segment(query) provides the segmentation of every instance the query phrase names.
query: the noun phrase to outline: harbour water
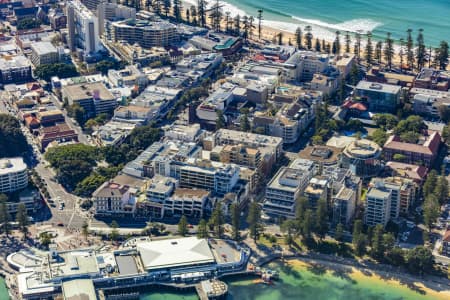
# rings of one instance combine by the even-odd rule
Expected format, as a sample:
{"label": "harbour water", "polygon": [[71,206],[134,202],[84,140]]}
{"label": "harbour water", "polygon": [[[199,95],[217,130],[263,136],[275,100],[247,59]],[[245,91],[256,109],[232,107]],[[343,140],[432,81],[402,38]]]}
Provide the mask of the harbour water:
{"label": "harbour water", "polygon": [[[221,2],[224,12],[228,11],[233,15],[251,15],[256,16],[258,9],[263,9],[263,24],[283,31],[294,32],[298,26],[303,29],[307,24],[312,26],[314,37],[324,38],[328,40],[333,40],[337,29],[343,33],[347,31],[366,33],[371,30],[375,38],[384,39],[387,32],[392,33],[392,37],[397,40],[406,37],[406,30],[409,28],[413,29],[414,40],[420,28],[424,29],[425,40],[428,45],[437,46],[441,40],[450,40],[450,25],[448,17],[450,13],[450,0],[349,0],[345,1],[327,0],[226,0]],[[197,0],[183,0],[191,4],[197,3]],[[211,6],[216,1],[209,1]]]}
{"label": "harbour water", "polygon": [[5,300],[9,299],[9,296],[8,291],[5,284],[5,280],[4,278],[0,276],[0,299]]}
{"label": "harbour water", "polygon": [[[364,274],[360,272],[340,272],[316,267],[297,261],[292,261],[286,265],[279,262],[269,264],[268,267],[280,272],[280,278],[271,285],[256,283],[254,277],[243,278],[237,277],[226,280],[230,292],[226,300],[312,300],[319,299],[352,300],[366,299],[377,300],[407,300],[448,299],[449,293],[444,294],[431,291],[417,284],[414,290],[394,280],[383,279],[373,274]],[[159,290],[141,296],[141,300],[191,300],[198,299],[194,291],[182,294],[168,290]]]}

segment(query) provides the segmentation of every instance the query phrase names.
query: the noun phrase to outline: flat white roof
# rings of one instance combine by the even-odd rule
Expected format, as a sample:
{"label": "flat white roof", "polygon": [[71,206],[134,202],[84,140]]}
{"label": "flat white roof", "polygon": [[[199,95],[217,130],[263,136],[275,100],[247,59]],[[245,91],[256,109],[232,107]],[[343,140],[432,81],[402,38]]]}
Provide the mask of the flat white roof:
{"label": "flat white roof", "polygon": [[141,259],[145,269],[158,269],[193,265],[197,264],[212,263],[215,261],[213,254],[206,239],[199,239],[196,237],[187,237],[185,238],[171,239],[138,243],[137,244],[137,249],[141,257]]}
{"label": "flat white roof", "polygon": [[25,171],[27,169],[27,165],[24,163],[23,158],[19,157],[15,157],[13,158],[8,158],[0,159],[0,175],[4,175],[9,173],[13,173]]}

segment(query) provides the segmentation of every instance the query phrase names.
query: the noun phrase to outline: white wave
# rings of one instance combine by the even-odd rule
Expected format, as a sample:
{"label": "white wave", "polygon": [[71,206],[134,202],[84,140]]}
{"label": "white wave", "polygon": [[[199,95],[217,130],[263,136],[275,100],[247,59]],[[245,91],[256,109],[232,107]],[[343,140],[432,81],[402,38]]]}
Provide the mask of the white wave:
{"label": "white wave", "polygon": [[[276,30],[279,30],[291,33],[295,33],[296,30],[299,26],[303,30],[306,25],[312,25],[307,23],[300,24],[302,23],[294,23],[279,21],[267,20],[263,20],[262,23],[264,26],[272,28]],[[311,32],[315,38],[324,39],[328,41],[332,41],[335,37],[335,33],[331,31],[321,27],[316,26],[312,26]]]}
{"label": "white wave", "polygon": [[294,16],[293,15],[293,19],[309,25],[314,25],[330,29],[342,31],[347,31],[355,33],[358,32],[362,33],[366,33],[373,30],[383,24],[370,19],[355,19],[335,24],[324,22],[319,20],[302,18]]}
{"label": "white wave", "polygon": [[[222,5],[221,9],[223,13],[228,12],[230,12],[230,16],[233,17],[239,15],[241,16],[248,15],[245,11],[231,4],[224,1],[219,1],[219,5]],[[182,0],[185,4],[184,6],[187,8],[193,5],[195,6],[199,5],[197,0]],[[216,3],[217,2],[213,0],[209,0],[208,2],[207,0],[207,8],[209,9],[213,7]]]}
{"label": "white wave", "polygon": [[[339,30],[343,34],[347,31],[354,33],[358,32],[365,33],[372,31],[384,24],[370,19],[355,19],[335,24],[313,19],[303,18],[292,16],[293,22],[288,22],[272,20],[263,20],[261,25],[277,30],[294,33],[298,27],[304,29],[305,26],[310,25],[312,29],[311,33],[313,34],[314,39],[319,38],[320,40],[333,41],[335,38],[335,31]],[[238,15],[243,16],[249,14],[236,6],[224,1],[219,1],[220,5],[222,5],[222,12],[230,12],[230,16],[234,17]],[[193,5],[197,7],[198,1],[196,0],[182,0],[186,8],[187,8]],[[207,8],[211,8],[216,2],[213,0],[209,0],[207,4]],[[363,45],[365,44],[363,40]]]}

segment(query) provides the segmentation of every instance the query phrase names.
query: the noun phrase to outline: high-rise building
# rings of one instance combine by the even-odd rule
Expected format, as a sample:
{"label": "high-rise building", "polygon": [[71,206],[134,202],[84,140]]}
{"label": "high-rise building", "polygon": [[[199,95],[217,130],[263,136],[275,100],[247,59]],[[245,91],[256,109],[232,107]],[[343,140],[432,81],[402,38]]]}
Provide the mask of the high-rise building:
{"label": "high-rise building", "polygon": [[67,16],[68,38],[68,46],[71,51],[81,51],[82,55],[85,59],[91,55],[96,53],[103,48],[102,47],[99,37],[99,25],[98,18],[80,2],[76,0],[67,2]]}
{"label": "high-rise building", "polygon": [[370,188],[366,196],[365,215],[365,224],[369,226],[374,226],[380,224],[386,226],[390,218],[391,202],[392,194],[392,190],[385,188],[382,184],[377,184]]}

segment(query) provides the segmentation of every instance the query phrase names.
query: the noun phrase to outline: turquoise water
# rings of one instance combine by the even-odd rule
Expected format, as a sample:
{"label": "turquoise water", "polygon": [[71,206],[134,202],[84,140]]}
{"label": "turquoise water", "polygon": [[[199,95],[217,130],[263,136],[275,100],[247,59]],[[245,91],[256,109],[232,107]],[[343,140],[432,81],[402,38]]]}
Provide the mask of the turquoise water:
{"label": "turquoise water", "polygon": [[[233,14],[245,14],[256,15],[259,8],[263,9],[264,24],[287,31],[294,32],[297,26],[312,25],[314,35],[323,38],[333,38],[336,30],[343,32],[348,31],[355,32],[359,30],[363,32],[372,31],[375,37],[385,38],[387,32],[391,32],[394,39],[405,38],[407,28],[414,29],[414,39],[419,28],[424,29],[426,44],[438,45],[441,40],[450,41],[450,0],[349,0],[345,1],[331,0],[224,0],[231,5],[224,4],[223,11],[229,11]],[[184,0],[190,3],[197,0]]]}
{"label": "turquoise water", "polygon": [[[272,285],[265,285],[254,282],[255,278],[237,278],[227,280],[230,292],[226,300],[315,300],[319,299],[336,300],[358,300],[362,299],[381,300],[412,300],[445,299],[444,295],[429,295],[419,289],[416,291],[405,286],[385,281],[371,275],[366,276],[361,274],[357,275],[341,272],[333,272],[329,270],[318,268],[308,267],[304,265],[299,265],[295,263],[283,266],[281,263],[271,263],[269,267],[280,272],[280,279]],[[164,291],[156,291],[142,296],[140,300],[191,300],[198,299],[195,293],[178,294],[173,291],[162,290]]]}
{"label": "turquoise water", "polygon": [[6,287],[4,278],[0,276],[0,299],[5,300],[10,299],[8,291]]}

